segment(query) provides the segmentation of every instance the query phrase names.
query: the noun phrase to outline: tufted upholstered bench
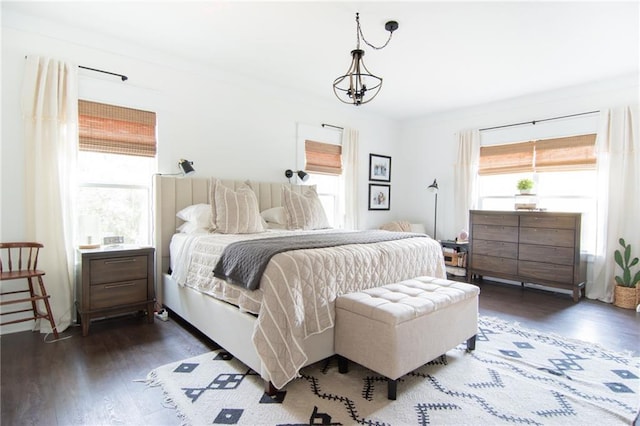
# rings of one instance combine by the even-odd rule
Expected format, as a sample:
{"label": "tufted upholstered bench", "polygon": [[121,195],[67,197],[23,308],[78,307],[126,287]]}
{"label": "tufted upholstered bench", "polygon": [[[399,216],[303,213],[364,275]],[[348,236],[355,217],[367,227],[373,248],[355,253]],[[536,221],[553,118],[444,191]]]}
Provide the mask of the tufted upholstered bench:
{"label": "tufted upholstered bench", "polygon": [[466,340],[468,350],[474,350],[477,331],[479,288],[470,284],[424,276],[340,296],[336,299],[335,318],[335,351],[339,356],[339,369],[342,374],[348,371],[348,359],[388,377],[388,399],[396,400],[397,379],[443,354]]}

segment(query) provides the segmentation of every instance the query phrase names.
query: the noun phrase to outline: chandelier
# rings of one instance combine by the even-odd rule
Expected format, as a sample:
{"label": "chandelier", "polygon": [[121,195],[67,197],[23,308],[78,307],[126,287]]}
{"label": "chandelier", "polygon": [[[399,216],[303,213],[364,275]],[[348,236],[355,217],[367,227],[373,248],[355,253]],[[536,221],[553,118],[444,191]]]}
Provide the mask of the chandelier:
{"label": "chandelier", "polygon": [[398,22],[394,21],[387,21],[384,28],[389,32],[389,36],[384,45],[377,47],[368,42],[365,38],[362,32],[359,20],[359,13],[356,13],[356,30],[357,42],[356,49],[351,51],[352,61],[349,68],[345,74],[336,78],[333,84],[333,89],[336,96],[341,102],[358,105],[370,102],[380,91],[382,84],[382,78],[375,75],[370,72],[365,65],[363,60],[364,52],[360,47],[360,38],[373,49],[380,50],[387,46],[391,39],[393,32],[399,27]]}

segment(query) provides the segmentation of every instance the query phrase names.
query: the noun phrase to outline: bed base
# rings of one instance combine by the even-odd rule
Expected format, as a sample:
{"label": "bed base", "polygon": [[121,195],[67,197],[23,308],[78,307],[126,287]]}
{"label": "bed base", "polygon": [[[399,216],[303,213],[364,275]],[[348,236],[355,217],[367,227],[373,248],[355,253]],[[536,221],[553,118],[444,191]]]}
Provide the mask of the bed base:
{"label": "bed base", "polygon": [[[254,315],[241,311],[233,305],[197,291],[188,287],[181,287],[167,274],[163,274],[162,284],[164,297],[163,305],[192,325],[243,363],[256,372],[265,380],[265,391],[272,396],[277,390],[271,383],[252,342],[252,335],[256,320]],[[308,358],[306,366],[334,355],[334,329],[330,328],[319,334],[312,335],[303,342],[303,347]]]}

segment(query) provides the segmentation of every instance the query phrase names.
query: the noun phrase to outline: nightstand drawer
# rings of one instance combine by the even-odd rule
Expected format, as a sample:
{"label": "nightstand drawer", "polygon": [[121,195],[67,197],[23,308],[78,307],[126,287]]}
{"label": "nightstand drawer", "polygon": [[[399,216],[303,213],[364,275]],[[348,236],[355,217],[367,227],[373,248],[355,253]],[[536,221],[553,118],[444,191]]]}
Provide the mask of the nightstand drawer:
{"label": "nightstand drawer", "polygon": [[112,307],[122,305],[144,302],[147,300],[147,279],[128,281],[108,283],[93,286],[91,291],[90,302],[90,309],[92,310]]}
{"label": "nightstand drawer", "polygon": [[147,277],[147,256],[128,256],[126,257],[115,257],[104,259],[95,259],[91,260],[90,284],[92,285],[129,280],[133,280]]}

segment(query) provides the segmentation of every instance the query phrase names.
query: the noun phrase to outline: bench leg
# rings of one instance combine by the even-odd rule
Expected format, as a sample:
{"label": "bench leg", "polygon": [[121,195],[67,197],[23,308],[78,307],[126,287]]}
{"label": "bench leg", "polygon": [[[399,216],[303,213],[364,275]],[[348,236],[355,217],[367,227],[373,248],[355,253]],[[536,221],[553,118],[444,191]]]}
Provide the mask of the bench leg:
{"label": "bench leg", "polygon": [[468,339],[467,340],[467,349],[468,351],[472,351],[475,350],[476,342],[476,336],[478,335],[475,335]]}
{"label": "bench leg", "polygon": [[338,365],[339,373],[343,374],[348,373],[348,359],[340,355],[338,355]]}
{"label": "bench leg", "polygon": [[397,390],[397,380],[394,380],[388,379],[388,399],[391,400],[396,400]]}
{"label": "bench leg", "polygon": [[277,395],[278,389],[274,386],[272,382],[270,381],[265,380],[264,383],[265,387],[264,385],[265,392],[267,395],[273,397]]}

